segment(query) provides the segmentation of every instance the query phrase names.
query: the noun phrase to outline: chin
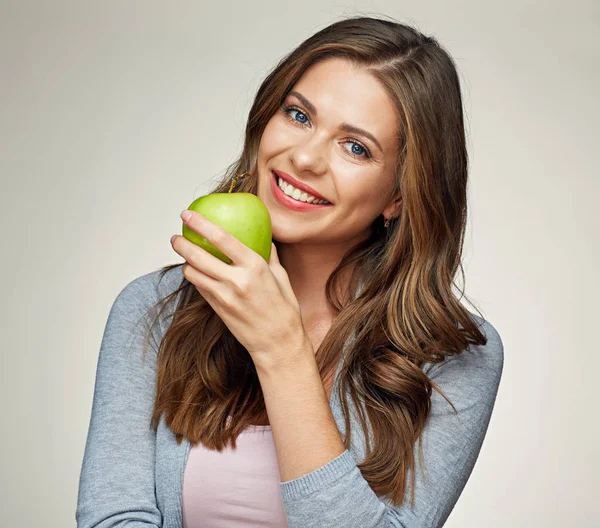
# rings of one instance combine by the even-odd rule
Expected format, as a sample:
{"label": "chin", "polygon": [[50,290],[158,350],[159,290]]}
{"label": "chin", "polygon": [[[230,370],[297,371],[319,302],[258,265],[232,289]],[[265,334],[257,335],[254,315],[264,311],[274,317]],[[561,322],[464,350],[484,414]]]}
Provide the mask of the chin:
{"label": "chin", "polygon": [[287,228],[280,226],[282,225],[274,220],[272,226],[272,239],[280,243],[287,244],[291,244],[305,241],[304,240],[303,235],[293,226],[291,225]]}

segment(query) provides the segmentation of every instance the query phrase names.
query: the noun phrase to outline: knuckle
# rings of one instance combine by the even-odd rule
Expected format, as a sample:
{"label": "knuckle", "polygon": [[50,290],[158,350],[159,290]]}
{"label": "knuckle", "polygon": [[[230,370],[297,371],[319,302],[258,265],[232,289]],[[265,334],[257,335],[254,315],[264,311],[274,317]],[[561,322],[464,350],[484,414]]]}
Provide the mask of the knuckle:
{"label": "knuckle", "polygon": [[226,236],[225,234],[221,229],[211,232],[211,242],[214,242],[218,244],[225,241]]}
{"label": "knuckle", "polygon": [[244,275],[240,277],[235,283],[236,291],[240,296],[246,296],[250,289],[251,280],[248,275]]}
{"label": "knuckle", "polygon": [[189,258],[188,265],[188,266],[192,266],[198,269],[202,269],[201,262],[202,262],[201,257],[202,256],[195,252],[194,253],[189,255],[188,260]]}
{"label": "knuckle", "polygon": [[266,262],[262,259],[255,259],[250,263],[249,268],[252,276],[257,277],[257,276],[261,276],[264,272],[266,268]]}
{"label": "knuckle", "polygon": [[231,311],[235,309],[238,303],[236,303],[234,297],[231,295],[227,294],[223,294],[221,297],[221,303],[224,307],[226,310]]}

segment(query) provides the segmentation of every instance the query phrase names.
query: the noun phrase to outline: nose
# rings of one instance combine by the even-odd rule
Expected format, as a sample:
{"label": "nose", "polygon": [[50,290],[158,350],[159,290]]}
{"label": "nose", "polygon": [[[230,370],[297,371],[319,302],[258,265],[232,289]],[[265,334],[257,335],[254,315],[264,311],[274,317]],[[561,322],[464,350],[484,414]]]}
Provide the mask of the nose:
{"label": "nose", "polygon": [[290,161],[292,165],[298,173],[305,171],[309,171],[319,175],[327,171],[327,139],[325,135],[321,137],[317,134],[311,134],[303,141],[298,142],[290,151]]}

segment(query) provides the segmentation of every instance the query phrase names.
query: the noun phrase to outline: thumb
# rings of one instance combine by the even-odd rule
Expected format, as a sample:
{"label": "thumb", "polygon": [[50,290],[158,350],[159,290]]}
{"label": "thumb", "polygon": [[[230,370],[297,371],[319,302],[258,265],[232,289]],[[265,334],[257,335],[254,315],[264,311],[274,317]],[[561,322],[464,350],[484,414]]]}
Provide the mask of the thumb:
{"label": "thumb", "polygon": [[272,242],[271,247],[271,252],[268,264],[271,268],[273,266],[271,265],[276,265],[281,266],[278,256],[276,247],[274,243],[275,242]]}
{"label": "thumb", "polygon": [[291,285],[287,272],[280,262],[275,244],[272,241],[271,253],[268,265],[277,281],[279,287],[284,295],[293,305],[298,306],[298,302]]}

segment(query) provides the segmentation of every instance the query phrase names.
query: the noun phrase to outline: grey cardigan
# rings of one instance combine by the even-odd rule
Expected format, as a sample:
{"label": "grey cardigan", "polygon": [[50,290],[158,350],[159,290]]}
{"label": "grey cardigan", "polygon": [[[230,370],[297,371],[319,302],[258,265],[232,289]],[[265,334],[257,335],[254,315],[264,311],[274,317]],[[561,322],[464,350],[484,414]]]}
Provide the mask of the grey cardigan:
{"label": "grey cardigan", "polygon": [[[91,415],[80,476],[75,516],[78,528],[141,527],[181,528],[183,474],[191,445],[186,439],[178,446],[174,433],[166,426],[162,417],[156,433],[149,426],[154,400],[157,345],[169,325],[164,316],[173,312],[174,302],[166,309],[153,333],[153,340],[143,363],[141,357],[143,339],[149,324],[138,324],[147,309],[177,288],[183,277],[180,266],[167,273],[159,284],[159,270],[140,276],[125,286],[115,299],[109,314],[99,351]],[[350,449],[311,473],[290,481],[280,483],[289,528],[382,528],[386,527],[427,528],[442,526],[456,503],[475,465],[492,413],[503,368],[503,345],[499,334],[490,323],[471,313],[489,340],[485,346],[472,346],[438,364],[424,364],[423,369],[456,406],[458,416],[442,396],[433,390],[431,413],[423,434],[423,452],[426,476],[416,465],[415,506],[410,508],[410,474],[402,506],[395,507],[372,491],[357,465],[365,456],[365,443],[359,423],[351,415],[352,443]],[[340,404],[333,389],[330,404],[340,433],[345,431]],[[339,379],[340,361],[334,383]]]}

